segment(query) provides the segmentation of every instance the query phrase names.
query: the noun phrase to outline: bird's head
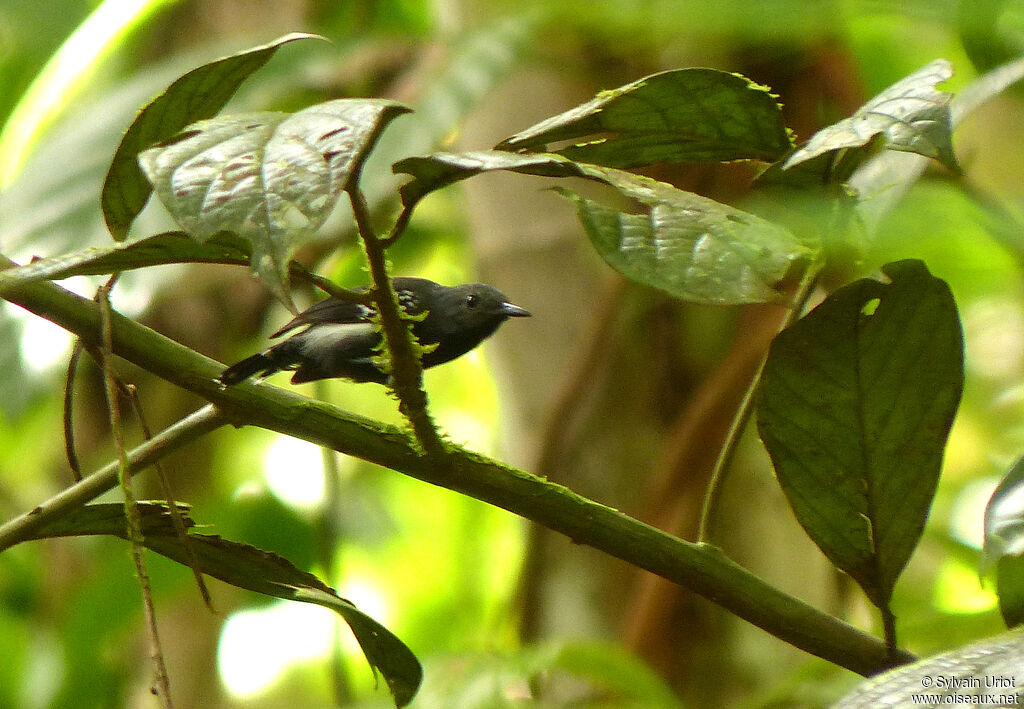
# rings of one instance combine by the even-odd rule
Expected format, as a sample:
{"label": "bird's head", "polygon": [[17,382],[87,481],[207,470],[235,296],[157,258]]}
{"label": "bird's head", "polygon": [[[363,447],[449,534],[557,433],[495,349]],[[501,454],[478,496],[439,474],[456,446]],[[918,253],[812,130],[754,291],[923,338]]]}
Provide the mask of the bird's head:
{"label": "bird's head", "polygon": [[459,329],[479,331],[483,330],[492,331],[509,317],[527,317],[531,315],[527,310],[510,302],[504,294],[492,286],[480,283],[472,283],[449,288],[444,295],[443,311],[453,326]]}

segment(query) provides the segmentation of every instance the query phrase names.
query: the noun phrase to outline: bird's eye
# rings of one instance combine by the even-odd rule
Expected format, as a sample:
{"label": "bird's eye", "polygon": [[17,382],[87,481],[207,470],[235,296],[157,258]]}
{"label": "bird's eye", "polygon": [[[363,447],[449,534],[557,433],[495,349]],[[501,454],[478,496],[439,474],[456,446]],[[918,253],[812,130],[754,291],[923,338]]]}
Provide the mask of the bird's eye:
{"label": "bird's eye", "polygon": [[478,296],[475,294],[471,294],[466,297],[465,302],[466,307],[471,309],[475,307],[478,303]]}

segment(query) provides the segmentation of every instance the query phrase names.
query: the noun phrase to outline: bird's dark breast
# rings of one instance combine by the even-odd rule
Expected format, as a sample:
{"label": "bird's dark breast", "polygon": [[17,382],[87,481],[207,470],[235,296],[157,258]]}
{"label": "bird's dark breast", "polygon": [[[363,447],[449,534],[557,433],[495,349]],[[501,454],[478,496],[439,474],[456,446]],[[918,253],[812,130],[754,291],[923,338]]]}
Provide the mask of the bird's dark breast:
{"label": "bird's dark breast", "polygon": [[[496,330],[500,324],[500,319],[497,323],[466,331],[455,335],[449,334],[441,338],[441,344],[431,351],[424,354],[422,358],[422,367],[427,368],[442,364],[462,356],[476,347]],[[433,344],[429,338],[420,338],[423,345]]]}

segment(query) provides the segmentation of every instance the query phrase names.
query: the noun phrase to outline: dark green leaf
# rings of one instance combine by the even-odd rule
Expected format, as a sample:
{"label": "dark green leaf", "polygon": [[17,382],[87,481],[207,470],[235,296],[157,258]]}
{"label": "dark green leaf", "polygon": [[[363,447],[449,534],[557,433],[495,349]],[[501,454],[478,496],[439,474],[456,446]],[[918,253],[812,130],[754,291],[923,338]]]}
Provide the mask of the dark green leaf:
{"label": "dark green leaf", "polygon": [[[406,706],[414,696],[422,679],[422,668],[413,653],[387,629],[360,611],[348,601],[337,596],[334,590],[313,575],[302,571],[280,556],[211,535],[190,534],[186,537],[192,549],[186,548],[183,540],[175,535],[166,507],[160,503],[138,503],[142,515],[145,547],[182,564],[190,566],[193,553],[201,572],[235,586],[279,598],[318,604],[334,610],[346,620],[371,666],[384,676],[398,707]],[[127,532],[123,504],[90,504],[58,519],[37,533],[36,538],[76,535],[110,535],[126,538]],[[186,518],[187,527],[195,523]]]}
{"label": "dark green leaf", "polygon": [[[966,703],[971,695],[988,694],[1006,696],[1005,702],[994,705],[986,701],[984,706],[1017,706],[1024,697],[1024,687],[1021,681],[1021,669],[1024,665],[1024,631],[1015,630],[939,655],[897,668],[868,679],[833,705],[831,709],[910,709],[914,707],[936,708],[954,705],[969,707],[983,706],[982,702]],[[952,682],[953,677],[960,681],[957,685]]]}
{"label": "dark green leaf", "polygon": [[515,154],[502,151],[473,151],[462,153],[435,153],[427,156],[406,158],[395,163],[392,167],[394,172],[412,175],[414,179],[403,185],[400,190],[403,203],[407,206],[414,204],[431,192],[481,173],[498,170],[505,170],[527,174],[553,177],[586,176],[578,164],[562,156],[551,154]]}
{"label": "dark green leaf", "polygon": [[516,154],[499,151],[481,151],[459,154],[441,153],[402,160],[394,165],[394,171],[412,174],[415,179],[402,187],[403,203],[411,205],[433,190],[483,172],[503,170],[550,177],[581,177],[607,184],[646,208],[643,214],[624,213],[583,198],[565,189],[558,190],[576,204],[581,219],[596,249],[608,263],[628,277],[666,291],[679,298],[706,303],[735,303],[776,301],[782,297],[776,289],[798,262],[809,259],[813,250],[783,228],[745,212],[676,188],[667,184],[619,170],[575,162],[554,154]]}
{"label": "dark green leaf", "polygon": [[339,99],[310,107],[296,113],[270,112],[220,117],[192,124],[178,136],[139,155],[140,164],[164,205],[184,231],[202,241],[223,230],[238,233],[252,244],[252,268],[275,294],[284,299],[287,267],[293,249],[318,230],[362,164],[384,127],[395,117],[410,110],[392,101],[377,99]]}
{"label": "dark green leaf", "polygon": [[813,251],[786,229],[754,215],[650,179],[611,169],[587,166],[587,177],[603,180],[645,207],[641,214],[625,213],[563,189],[558,191],[576,204],[578,214],[595,248],[612,267],[633,280],[665,291],[678,298],[694,302],[724,304],[779,301],[784,298],[777,288],[800,262],[809,261]]}
{"label": "dark green leaf", "polygon": [[[60,517],[38,529],[33,537],[38,539],[51,537],[93,535],[111,535],[124,537],[127,532],[127,522],[123,503],[86,505]],[[137,502],[143,533],[155,535],[174,535],[175,531],[166,503],[158,502]],[[182,503],[176,504],[186,527],[194,527],[194,522],[188,515],[191,509],[189,505]]]}
{"label": "dark green leaf", "polygon": [[169,139],[190,123],[214,116],[234,94],[243,81],[265,64],[281,45],[300,39],[323,38],[316,35],[291,33],[264,45],[208,63],[181,76],[140,112],[121,140],[108,171],[102,190],[101,201],[104,218],[111,233],[116,240],[123,240],[131,224],[145,205],[151,193],[151,187],[138,167],[137,156],[141,151],[158,142]]}
{"label": "dark green leaf", "polygon": [[107,274],[151,266],[187,262],[225,263],[244,264],[249,262],[248,244],[232,234],[222,233],[200,244],[183,232],[167,232],[138,241],[109,247],[91,247],[55,257],[37,260],[23,266],[0,271],[0,293],[11,287],[37,280],[59,280],[78,275],[92,275]]}
{"label": "dark green leaf", "polygon": [[[791,138],[783,122],[777,99],[768,90],[737,74],[703,68],[688,68],[655,74],[618,88],[602,92],[589,102],[562,114],[548,119],[503,141],[496,148],[502,150],[550,150],[575,160],[612,167],[629,168],[664,161],[724,161],[744,159],[777,160],[790,148]],[[554,142],[581,141],[562,148],[549,148]]]}
{"label": "dark green leaf", "polygon": [[962,334],[954,300],[946,283],[932,276],[920,261],[904,261],[883,266],[890,284],[864,278],[836,291],[813,311],[775,338],[764,370],[757,403],[758,429],[774,464],[777,477],[801,525],[834,564],[854,577],[874,604],[885,608],[897,579],[919,539],[939,477],[944,447],[963,386]]}
{"label": "dark green leaf", "polygon": [[1006,625],[1011,628],[1024,623],[1024,554],[1007,554],[1000,557],[997,561],[997,581],[996,586],[1001,614]]}
{"label": "dark green leaf", "polygon": [[940,161],[951,169],[959,171],[951,140],[952,129],[951,106],[952,94],[936,90],[935,86],[952,77],[952,67],[948,61],[939,59],[884,90],[859,109],[851,116],[819,131],[785,162],[786,169],[832,151],[863,146],[877,135],[885,136],[885,146],[893,150],[915,153]]}

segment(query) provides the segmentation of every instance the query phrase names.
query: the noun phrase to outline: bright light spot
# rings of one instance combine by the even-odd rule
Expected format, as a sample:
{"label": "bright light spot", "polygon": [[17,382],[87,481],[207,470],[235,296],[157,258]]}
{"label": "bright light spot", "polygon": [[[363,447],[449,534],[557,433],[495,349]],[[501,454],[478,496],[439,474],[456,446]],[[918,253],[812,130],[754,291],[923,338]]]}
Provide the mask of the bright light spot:
{"label": "bright light spot", "polygon": [[487,450],[493,446],[493,437],[491,429],[477,417],[465,411],[453,411],[443,416],[442,425],[444,433],[460,444],[476,450]]}
{"label": "bright light spot", "polygon": [[71,100],[75,91],[86,83],[86,79],[106,55],[117,46],[119,37],[145,19],[168,0],[107,0],[96,8],[85,22],[81,23],[37,76],[14,109],[0,133],[0,187],[8,185],[13,179],[38,136]]}
{"label": "bright light spot", "polygon": [[130,274],[124,274],[119,280],[116,286],[111,293],[111,301],[114,308],[118,312],[129,317],[139,317],[150,304],[153,298],[153,281],[138,277],[138,272]]}
{"label": "bright light spot", "polygon": [[63,651],[63,644],[48,631],[42,630],[33,634],[33,641],[29,643],[24,669],[22,673],[22,686],[18,694],[21,700],[19,706],[32,707],[50,706],[56,698],[66,676],[67,659]]}
{"label": "bright light spot", "polygon": [[42,374],[57,366],[66,363],[74,338],[69,332],[47,320],[33,315],[28,315],[24,320],[20,344],[21,358],[27,370],[37,374]]}
{"label": "bright light spot", "polygon": [[311,509],[320,504],[324,496],[325,486],[322,453],[319,447],[305,441],[285,436],[275,438],[263,456],[264,476],[271,491],[282,501],[299,508]]}
{"label": "bright light spot", "polygon": [[[65,365],[75,338],[72,334],[55,324],[23,309],[3,304],[0,308],[0,317],[8,317],[21,324],[21,334],[19,342],[20,355],[25,368],[30,372],[38,375],[46,373],[56,367]],[[89,280],[84,277],[74,277],[61,282],[62,286],[73,292],[85,291],[91,297],[89,290]]]}
{"label": "bright light spot", "polygon": [[972,371],[985,377],[1000,378],[1010,377],[1019,373],[1024,362],[1024,317],[1016,304],[1005,300],[981,300],[968,307],[963,315],[965,338],[970,345],[967,349],[967,364]]}
{"label": "bright light spot", "polygon": [[971,482],[964,486],[954,502],[950,515],[949,530],[951,535],[963,543],[978,549],[982,548],[984,527],[984,514],[987,503],[999,482],[998,477],[988,477]]}
{"label": "bright light spot", "polygon": [[[342,583],[338,591],[339,596],[349,601],[361,611],[388,628],[392,620],[388,611],[388,601],[380,589],[369,583],[364,578],[358,579],[353,578]],[[342,645],[347,653],[361,655],[362,651],[351,632],[342,632],[341,637]]]}
{"label": "bright light spot", "polygon": [[380,589],[364,580],[353,579],[345,581],[339,591],[339,595],[354,604],[359,610],[385,625],[389,620],[388,604],[386,596]]}
{"label": "bright light spot", "polygon": [[72,277],[55,282],[63,288],[84,298],[92,299],[96,293],[97,282],[85,276],[72,276]]}
{"label": "bright light spot", "polygon": [[301,663],[321,660],[330,655],[336,626],[336,616],[332,611],[311,604],[280,601],[264,608],[246,610],[231,614],[222,628],[217,656],[219,673],[224,685],[230,694],[238,698],[251,697],[271,687],[289,667]]}
{"label": "bright light spot", "polygon": [[933,590],[933,602],[936,608],[946,613],[965,614],[984,612],[996,607],[999,598],[995,594],[982,586],[977,569],[955,559],[949,559],[940,566]]}

